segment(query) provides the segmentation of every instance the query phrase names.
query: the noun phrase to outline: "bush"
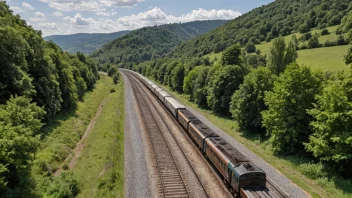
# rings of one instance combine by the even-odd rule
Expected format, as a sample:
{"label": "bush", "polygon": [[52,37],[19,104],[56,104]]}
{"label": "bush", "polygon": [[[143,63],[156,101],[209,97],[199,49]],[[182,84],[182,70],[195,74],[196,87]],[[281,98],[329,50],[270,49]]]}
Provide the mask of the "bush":
{"label": "bush", "polygon": [[344,37],[341,35],[339,35],[339,36],[336,42],[337,42],[337,45],[345,45],[346,43]]}
{"label": "bush", "polygon": [[337,44],[337,42],[335,41],[331,41],[327,40],[323,45],[323,47],[327,47],[336,46]]}
{"label": "bush", "polygon": [[302,43],[299,47],[300,50],[308,49],[307,45],[304,43]]}
{"label": "bush", "polygon": [[78,187],[78,183],[76,179],[74,177],[72,173],[63,172],[59,177],[54,178],[52,183],[49,186],[47,191],[45,195],[45,197],[74,197],[78,194],[79,190]]}
{"label": "bush", "polygon": [[113,87],[111,90],[110,88],[110,93],[112,93],[116,92],[116,91]]}
{"label": "bush", "polygon": [[303,42],[307,41],[313,37],[311,33],[306,33],[304,34],[303,34],[299,40]]}
{"label": "bush", "polygon": [[327,35],[330,34],[328,30],[327,29],[323,29],[321,32],[321,36]]}
{"label": "bush", "polygon": [[247,52],[248,53],[252,53],[256,52],[256,46],[252,43],[250,42],[246,44],[245,48]]}
{"label": "bush", "polygon": [[309,30],[309,28],[307,24],[301,24],[303,25],[299,26],[299,32],[302,33],[307,33]]}
{"label": "bush", "polygon": [[302,164],[298,166],[298,170],[304,175],[312,179],[316,179],[325,177],[326,175],[326,174],[323,169],[323,165],[321,163],[317,164],[310,163],[306,164]]}

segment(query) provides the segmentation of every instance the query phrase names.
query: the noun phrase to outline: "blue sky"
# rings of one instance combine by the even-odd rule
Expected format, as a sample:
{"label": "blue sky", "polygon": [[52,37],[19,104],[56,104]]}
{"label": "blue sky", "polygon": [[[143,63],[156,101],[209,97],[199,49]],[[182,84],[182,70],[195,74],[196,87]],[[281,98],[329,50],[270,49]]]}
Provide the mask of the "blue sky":
{"label": "blue sky", "polygon": [[179,22],[187,22],[197,20],[220,19],[233,19],[259,6],[272,2],[273,0],[202,0],[23,0],[6,0],[10,7],[16,14],[20,14],[26,21],[36,29],[42,30],[44,36],[56,34],[65,34],[80,33],[115,32],[123,30],[131,30],[152,25]]}

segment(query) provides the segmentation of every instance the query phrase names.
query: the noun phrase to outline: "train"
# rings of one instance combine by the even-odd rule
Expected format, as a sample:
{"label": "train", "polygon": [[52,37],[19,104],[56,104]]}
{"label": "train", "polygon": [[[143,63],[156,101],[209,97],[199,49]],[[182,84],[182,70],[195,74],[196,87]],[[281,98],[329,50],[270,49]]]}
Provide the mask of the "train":
{"label": "train", "polygon": [[229,188],[232,194],[241,195],[244,189],[253,187],[256,188],[265,188],[266,182],[266,173],[249,160],[240,152],[207,126],[188,110],[185,106],[180,103],[164,90],[142,75],[134,71],[122,69],[125,71],[130,73],[137,78],[155,95],[188,134],[187,134],[207,160],[208,159],[221,176],[225,183]]}

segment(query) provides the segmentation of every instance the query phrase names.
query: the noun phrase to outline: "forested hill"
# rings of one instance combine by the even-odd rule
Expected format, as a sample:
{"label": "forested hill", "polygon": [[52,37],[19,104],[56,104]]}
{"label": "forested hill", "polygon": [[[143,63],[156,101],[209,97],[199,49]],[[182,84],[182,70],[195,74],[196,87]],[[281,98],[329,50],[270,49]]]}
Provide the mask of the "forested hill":
{"label": "forested hill", "polygon": [[182,42],[193,38],[215,29],[229,21],[223,20],[210,20],[208,21],[198,21],[186,23],[179,23],[163,25],[151,27],[147,27],[136,30],[105,45],[103,48],[92,53],[92,57],[97,58],[102,63],[110,62],[111,63],[123,63],[132,62],[136,63],[166,56],[170,51],[173,48]]}
{"label": "forested hill", "polygon": [[48,41],[52,41],[61,47],[63,50],[71,53],[80,52],[87,54],[88,54],[100,48],[107,43],[124,35],[130,32],[131,31],[121,31],[117,32],[105,34],[103,33],[94,33],[90,34],[86,33],[81,33],[69,35],[54,35],[43,38]]}
{"label": "forested hill", "polygon": [[243,46],[250,42],[257,44],[264,41],[268,41],[281,35],[283,36],[288,35],[295,31],[303,33],[307,32],[312,28],[322,29],[326,27],[340,24],[341,20],[348,11],[352,10],[352,2],[349,0],[278,0],[266,5],[255,9],[231,21],[225,25],[211,32],[184,43],[174,50],[173,55],[176,57],[199,57],[213,52],[217,53],[238,42]]}

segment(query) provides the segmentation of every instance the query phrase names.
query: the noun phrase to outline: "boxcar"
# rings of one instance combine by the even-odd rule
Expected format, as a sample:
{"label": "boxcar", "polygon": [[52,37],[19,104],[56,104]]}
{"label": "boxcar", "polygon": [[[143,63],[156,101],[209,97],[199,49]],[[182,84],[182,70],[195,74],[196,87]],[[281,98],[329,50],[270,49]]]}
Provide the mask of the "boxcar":
{"label": "boxcar", "polygon": [[165,103],[164,103],[168,110],[172,113],[174,117],[178,120],[178,111],[180,110],[184,110],[186,109],[185,106],[184,106],[178,102],[178,101],[171,97],[165,97],[164,99]]}
{"label": "boxcar", "polygon": [[200,120],[197,118],[190,112],[186,109],[184,110],[179,110],[178,113],[178,119],[179,123],[183,126],[186,131],[188,131],[189,127],[189,123],[191,122],[198,121]]}
{"label": "boxcar", "polygon": [[218,135],[204,124],[200,121],[198,121],[200,120],[189,123],[189,127],[188,132],[193,140],[196,142],[197,146],[201,149],[202,153],[205,153],[205,140],[210,137],[218,137]]}

